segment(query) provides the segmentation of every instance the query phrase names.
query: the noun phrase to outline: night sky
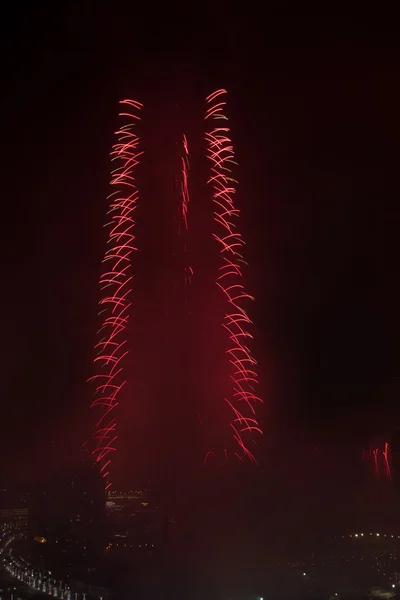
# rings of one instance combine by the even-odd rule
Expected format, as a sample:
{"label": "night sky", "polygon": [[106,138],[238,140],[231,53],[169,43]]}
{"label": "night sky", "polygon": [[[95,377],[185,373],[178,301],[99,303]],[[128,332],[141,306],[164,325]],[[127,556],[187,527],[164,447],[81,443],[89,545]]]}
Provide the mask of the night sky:
{"label": "night sky", "polygon": [[335,446],[354,438],[360,446],[374,436],[398,427],[400,379],[398,152],[399,143],[400,69],[394,22],[378,15],[349,17],[268,12],[262,18],[247,7],[249,15],[205,4],[193,10],[168,5],[158,16],[104,3],[63,3],[50,10],[35,9],[21,15],[15,6],[3,14],[1,28],[1,122],[2,218],[1,255],[2,400],[0,422],[0,454],[4,472],[24,477],[49,454],[55,459],[78,451],[88,427],[90,391],[84,381],[92,374],[93,345],[97,326],[98,279],[105,240],[104,225],[109,176],[109,155],[120,96],[130,95],[163,110],[163,99],[202,98],[216,87],[226,87],[230,93],[228,109],[239,165],[242,231],[246,239],[250,289],[257,298],[252,312],[265,406],[263,418],[272,440],[302,440],[311,445],[328,441]]}

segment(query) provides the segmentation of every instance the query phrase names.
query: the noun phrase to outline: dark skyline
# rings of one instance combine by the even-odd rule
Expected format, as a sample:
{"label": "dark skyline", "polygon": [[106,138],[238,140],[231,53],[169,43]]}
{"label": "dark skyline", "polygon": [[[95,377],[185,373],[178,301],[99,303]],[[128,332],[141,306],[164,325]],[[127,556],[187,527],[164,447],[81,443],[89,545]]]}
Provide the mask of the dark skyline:
{"label": "dark skyline", "polygon": [[359,17],[353,21],[325,16],[273,15],[257,25],[257,17],[208,8],[192,18],[171,6],[171,13],[152,21],[147,14],[119,13],[65,3],[54,13],[40,10],[22,17],[12,8],[2,21],[2,77],[6,90],[1,99],[3,212],[2,261],[3,400],[0,447],[10,470],[16,465],[28,474],[27,454],[32,464],[46,456],[51,440],[73,452],[83,439],[89,413],[90,391],[85,382],[92,372],[93,345],[97,326],[98,278],[105,240],[103,227],[110,170],[109,157],[119,98],[128,93],[163,113],[162,100],[197,103],[216,85],[229,89],[229,113],[238,161],[243,234],[247,242],[250,286],[257,299],[252,314],[257,331],[256,348],[264,394],[266,436],[304,439],[310,442],[361,440],[397,425],[400,370],[399,359],[398,211],[397,152],[399,132],[399,56],[390,19]]}

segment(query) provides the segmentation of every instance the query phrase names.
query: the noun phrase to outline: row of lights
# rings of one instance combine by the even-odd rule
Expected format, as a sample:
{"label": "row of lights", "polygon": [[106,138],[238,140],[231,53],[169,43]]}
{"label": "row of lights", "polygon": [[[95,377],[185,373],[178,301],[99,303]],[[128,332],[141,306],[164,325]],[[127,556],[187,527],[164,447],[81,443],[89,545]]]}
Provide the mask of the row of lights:
{"label": "row of lights", "polygon": [[[3,558],[3,562],[6,569],[11,575],[22,581],[33,589],[47,593],[54,597],[61,596],[67,600],[71,600],[71,592],[69,587],[62,583],[57,587],[54,579],[54,584],[51,584],[50,577],[47,582],[47,577],[35,571],[25,560],[21,558],[21,562],[9,556],[8,559]],[[18,536],[12,533],[6,540],[0,550],[0,554],[3,554],[6,549]],[[47,571],[50,576],[52,571]],[[75,593],[75,600],[77,600],[77,596]]]}
{"label": "row of lights", "polygon": [[[356,538],[360,537],[364,537],[364,533],[356,533],[354,534],[349,534],[349,535],[350,538],[354,537]],[[400,535],[394,536],[396,535],[390,534],[383,534],[383,537],[388,537],[393,538],[398,537],[396,538],[400,539]],[[377,537],[379,537],[382,535],[379,533],[375,533],[376,538]],[[368,535],[372,536],[375,534],[371,533]],[[346,536],[342,536],[343,538]]]}
{"label": "row of lights", "polygon": [[[130,544],[121,544],[116,543],[114,546],[118,547],[118,548],[122,547],[127,548],[125,547],[131,548],[136,547],[136,545]],[[139,549],[140,548],[145,547],[155,547],[155,545],[153,544],[149,544],[145,543],[147,544],[138,544]],[[105,551],[106,551],[110,550],[113,545],[113,544],[111,543],[110,543],[106,546]]]}
{"label": "row of lights", "polygon": [[[364,537],[364,533],[356,533],[355,532],[354,537],[358,538],[359,537]],[[398,586],[394,583],[391,584],[392,589],[394,589]],[[304,578],[305,577],[307,576],[307,572],[303,572],[302,574]],[[376,533],[375,535],[376,537],[380,537],[381,533]],[[393,534],[389,534],[392,539],[396,536]],[[388,534],[383,534],[383,537],[388,537]],[[350,534],[349,537],[353,537],[353,534]],[[373,532],[368,535],[373,536]],[[337,592],[333,595],[338,596]],[[398,535],[397,538],[400,539],[400,535]],[[264,600],[261,597],[260,600]]]}

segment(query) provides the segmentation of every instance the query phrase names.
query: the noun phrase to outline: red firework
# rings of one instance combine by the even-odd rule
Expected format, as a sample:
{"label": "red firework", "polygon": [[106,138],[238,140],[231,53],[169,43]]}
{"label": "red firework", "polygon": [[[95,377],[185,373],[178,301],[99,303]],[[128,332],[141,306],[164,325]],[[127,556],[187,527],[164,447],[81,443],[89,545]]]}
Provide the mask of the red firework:
{"label": "red firework", "polygon": [[378,479],[379,479],[380,474],[379,471],[379,457],[378,459],[379,449],[377,448],[375,449],[373,449],[372,452],[374,462],[375,474]]}
{"label": "red firework", "polygon": [[[212,120],[223,121],[224,126],[213,127],[206,133],[207,155],[211,163],[211,175],[207,183],[212,187],[214,208],[214,223],[215,227],[213,235],[219,246],[221,260],[217,281],[217,285],[223,294],[228,306],[222,325],[228,335],[229,341],[227,352],[231,369],[230,376],[232,384],[230,398],[223,398],[231,411],[232,417],[230,423],[232,435],[238,447],[234,455],[241,460],[247,458],[256,463],[256,460],[249,448],[249,444],[256,441],[255,437],[262,434],[256,415],[256,405],[262,402],[255,392],[258,383],[257,364],[246,344],[253,337],[248,331],[251,322],[245,308],[246,301],[254,299],[245,292],[242,280],[242,268],[245,264],[241,253],[244,241],[236,226],[241,211],[236,208],[233,200],[237,183],[231,176],[231,165],[235,164],[233,147],[226,124],[228,120],[224,113],[226,89],[219,89],[206,98],[206,112],[205,119],[207,123]],[[215,455],[210,451],[205,458]],[[227,451],[224,449],[224,457],[227,461]]]}
{"label": "red firework", "polygon": [[[183,135],[182,148],[183,146],[183,153],[181,157],[181,191],[180,214],[180,221],[183,225],[184,233],[184,245],[183,249],[185,257],[184,273],[185,277],[185,284],[190,284],[193,273],[192,267],[187,264],[186,254],[187,250],[188,215],[188,211],[190,198],[188,182],[189,172],[189,152],[187,139],[185,135]],[[179,233],[182,234],[181,227],[179,228]]]}
{"label": "red firework", "polygon": [[127,99],[121,101],[121,111],[119,115],[126,123],[116,131],[117,140],[111,151],[111,158],[116,167],[112,171],[111,185],[115,189],[109,196],[110,201],[109,210],[110,220],[106,226],[109,230],[108,245],[103,261],[103,272],[100,278],[100,287],[103,295],[99,303],[102,317],[102,325],[98,333],[98,342],[95,348],[97,353],[94,360],[97,373],[90,379],[96,383],[96,388],[91,406],[96,412],[97,418],[93,435],[94,447],[92,453],[107,483],[106,490],[111,486],[110,473],[111,453],[116,450],[115,445],[117,439],[115,410],[118,405],[118,395],[126,382],[123,372],[123,359],[128,354],[126,332],[129,316],[131,284],[132,277],[129,273],[131,264],[131,256],[135,248],[133,231],[135,223],[133,217],[138,198],[138,191],[135,184],[134,171],[142,152],[138,150],[139,139],[134,132],[134,123],[141,118],[137,114],[143,105],[136,101]]}
{"label": "red firework", "polygon": [[384,449],[382,452],[384,457],[385,465],[385,472],[386,476],[390,479],[392,479],[392,477],[389,459],[389,444],[385,441]]}
{"label": "red firework", "polygon": [[181,158],[181,166],[182,170],[181,175],[181,204],[180,206],[181,218],[184,224],[186,231],[188,230],[188,216],[189,194],[188,183],[189,161],[189,156],[188,145],[187,140],[185,135],[183,135],[183,155]]}

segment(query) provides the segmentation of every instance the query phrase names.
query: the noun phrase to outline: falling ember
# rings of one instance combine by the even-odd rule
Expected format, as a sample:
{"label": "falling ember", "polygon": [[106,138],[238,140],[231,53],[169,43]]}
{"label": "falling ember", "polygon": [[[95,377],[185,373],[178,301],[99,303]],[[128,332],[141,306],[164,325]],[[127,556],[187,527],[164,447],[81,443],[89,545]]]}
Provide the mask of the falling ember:
{"label": "falling ember", "polygon": [[[242,269],[245,264],[241,253],[244,242],[237,226],[240,211],[236,208],[233,200],[237,182],[232,178],[231,167],[234,163],[234,152],[224,111],[226,90],[219,89],[206,98],[206,111],[205,120],[207,125],[211,120],[223,121],[223,126],[210,127],[206,133],[207,155],[211,163],[211,175],[207,183],[212,187],[214,210],[214,231],[213,235],[219,246],[220,254],[220,263],[217,284],[226,301],[227,309],[222,325],[229,339],[227,353],[230,365],[231,391],[230,397],[223,399],[231,410],[232,417],[229,423],[232,435],[238,447],[233,455],[241,460],[245,458],[257,462],[249,447],[250,443],[256,442],[255,437],[263,434],[256,416],[256,405],[262,402],[255,392],[258,383],[257,364],[246,344],[252,337],[248,330],[251,322],[244,305],[253,298],[245,292],[242,280]],[[228,453],[224,450],[225,461]]]}
{"label": "falling ember", "polygon": [[135,248],[133,231],[135,223],[133,215],[138,199],[138,191],[135,183],[134,172],[142,152],[138,150],[139,139],[134,132],[134,123],[140,119],[137,113],[142,109],[142,103],[127,99],[120,102],[121,108],[119,115],[125,123],[116,132],[117,139],[111,151],[111,158],[115,166],[111,174],[111,185],[114,191],[110,195],[108,231],[108,244],[103,261],[103,270],[100,280],[102,297],[99,303],[102,325],[98,333],[98,341],[95,347],[96,351],[95,364],[96,374],[90,379],[96,386],[91,406],[97,416],[93,435],[94,447],[92,453],[106,482],[106,489],[110,489],[110,466],[117,439],[115,410],[118,405],[118,396],[126,382],[123,371],[123,359],[128,354],[126,332],[129,315],[132,275],[129,274],[131,266],[131,256]]}

